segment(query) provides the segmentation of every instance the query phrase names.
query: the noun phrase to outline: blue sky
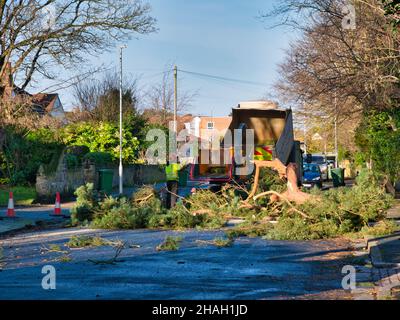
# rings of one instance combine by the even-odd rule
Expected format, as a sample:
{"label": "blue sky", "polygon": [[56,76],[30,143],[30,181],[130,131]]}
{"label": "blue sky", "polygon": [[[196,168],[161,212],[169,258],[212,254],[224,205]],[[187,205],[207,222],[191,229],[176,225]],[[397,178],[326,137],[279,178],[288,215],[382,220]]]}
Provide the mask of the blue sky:
{"label": "blue sky", "polygon": [[[223,116],[229,114],[231,108],[235,106],[241,101],[259,99],[272,92],[270,86],[277,79],[277,64],[283,60],[284,49],[288,47],[290,35],[281,29],[268,29],[258,18],[260,11],[267,11],[275,1],[267,0],[148,0],[152,7],[152,14],[157,20],[158,32],[133,39],[127,43],[128,47],[124,52],[124,73],[132,75],[141,75],[140,86],[143,90],[148,86],[161,80],[156,74],[162,72],[167,64],[176,64],[180,69],[255,82],[265,84],[265,86],[250,85],[211,80],[186,74],[179,74],[179,89],[198,93],[187,113],[199,115]],[[92,60],[93,65],[118,63],[118,48]],[[60,91],[63,103],[68,108],[74,104],[70,90]]]}

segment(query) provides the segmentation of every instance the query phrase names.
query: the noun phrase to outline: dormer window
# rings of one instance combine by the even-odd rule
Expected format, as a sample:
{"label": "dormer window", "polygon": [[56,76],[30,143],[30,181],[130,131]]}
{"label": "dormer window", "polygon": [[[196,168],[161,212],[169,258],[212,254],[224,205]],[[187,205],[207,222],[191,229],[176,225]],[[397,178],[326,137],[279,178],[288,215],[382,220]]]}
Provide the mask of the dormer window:
{"label": "dormer window", "polygon": [[209,130],[213,130],[214,128],[214,122],[208,122],[207,125],[207,129]]}

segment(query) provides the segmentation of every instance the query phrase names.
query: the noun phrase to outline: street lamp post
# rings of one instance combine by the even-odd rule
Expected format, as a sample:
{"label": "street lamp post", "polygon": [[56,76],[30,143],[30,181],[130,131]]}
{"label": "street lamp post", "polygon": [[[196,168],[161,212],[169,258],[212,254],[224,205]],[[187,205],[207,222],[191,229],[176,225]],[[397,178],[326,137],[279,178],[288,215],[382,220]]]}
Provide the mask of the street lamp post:
{"label": "street lamp post", "polygon": [[123,142],[123,49],[127,48],[126,44],[125,46],[120,46],[120,104],[119,131],[120,140],[119,147],[120,154],[119,171],[119,194],[122,195],[123,193],[123,150],[122,146]]}
{"label": "street lamp post", "polygon": [[339,167],[338,154],[339,156],[338,145],[338,124],[337,126],[338,119],[337,100],[337,96],[335,91],[334,103],[335,107],[334,130],[334,134],[335,138],[334,137],[335,149],[335,167],[337,168]]}
{"label": "street lamp post", "polygon": [[304,129],[304,151],[307,156],[307,142],[308,144],[307,137],[307,133],[306,120],[306,116],[304,116],[303,131]]}

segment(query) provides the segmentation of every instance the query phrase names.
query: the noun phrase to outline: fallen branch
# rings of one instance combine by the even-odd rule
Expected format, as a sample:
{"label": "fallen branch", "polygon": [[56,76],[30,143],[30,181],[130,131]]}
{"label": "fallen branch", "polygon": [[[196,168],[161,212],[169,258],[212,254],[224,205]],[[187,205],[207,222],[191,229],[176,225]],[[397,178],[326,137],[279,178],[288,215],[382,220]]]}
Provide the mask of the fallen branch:
{"label": "fallen branch", "polygon": [[236,190],[240,190],[244,192],[248,195],[249,195],[249,194],[248,190],[241,186],[236,180],[232,180],[232,181],[235,185],[235,188]]}
{"label": "fallen branch", "polygon": [[42,245],[40,249],[40,251],[42,254],[47,253],[58,253],[67,254],[70,252],[63,250],[57,246],[53,246],[47,247],[44,245]]}
{"label": "fallen branch", "polygon": [[253,186],[252,190],[249,195],[246,201],[247,202],[254,197],[258,189],[259,185],[261,168],[270,168],[274,169],[278,171],[280,177],[282,178],[287,176],[286,172],[287,168],[282,163],[279,159],[276,159],[272,161],[254,161],[255,166],[256,168]]}
{"label": "fallen branch", "polygon": [[294,211],[299,214],[303,217],[307,219],[310,219],[310,217],[296,208],[286,197],[279,193],[274,191],[267,191],[269,192],[265,192],[253,197],[253,201],[257,201],[257,199],[268,196],[273,195],[277,196],[280,199],[285,201],[292,209]]}
{"label": "fallen branch", "polygon": [[140,203],[144,202],[148,200],[154,196],[153,192],[152,194],[149,195],[143,198],[139,199],[135,199],[134,201],[140,204]]}
{"label": "fallen branch", "polygon": [[192,212],[190,213],[195,216],[200,215],[213,215],[213,211],[209,209],[202,209],[204,210],[199,210]]}
{"label": "fallen branch", "polygon": [[96,265],[105,265],[103,264],[115,265],[118,261],[117,259],[122,252],[122,251],[125,247],[125,243],[123,244],[118,246],[114,256],[113,258],[105,260],[93,260],[89,259],[88,261]]}

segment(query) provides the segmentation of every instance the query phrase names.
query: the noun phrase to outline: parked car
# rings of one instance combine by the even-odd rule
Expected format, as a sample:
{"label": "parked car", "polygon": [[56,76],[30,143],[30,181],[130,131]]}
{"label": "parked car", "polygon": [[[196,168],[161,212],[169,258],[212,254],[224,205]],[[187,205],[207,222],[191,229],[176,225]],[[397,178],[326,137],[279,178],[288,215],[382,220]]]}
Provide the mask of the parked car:
{"label": "parked car", "polygon": [[323,155],[318,155],[312,154],[314,155],[307,155],[305,159],[305,162],[310,163],[318,164],[320,168],[321,173],[321,177],[323,181],[329,180],[328,179],[328,163],[326,157]]}
{"label": "parked car", "polygon": [[322,188],[322,176],[319,164],[315,163],[305,163],[303,166],[303,186],[307,188],[313,188],[311,187],[317,186],[318,188]]}

